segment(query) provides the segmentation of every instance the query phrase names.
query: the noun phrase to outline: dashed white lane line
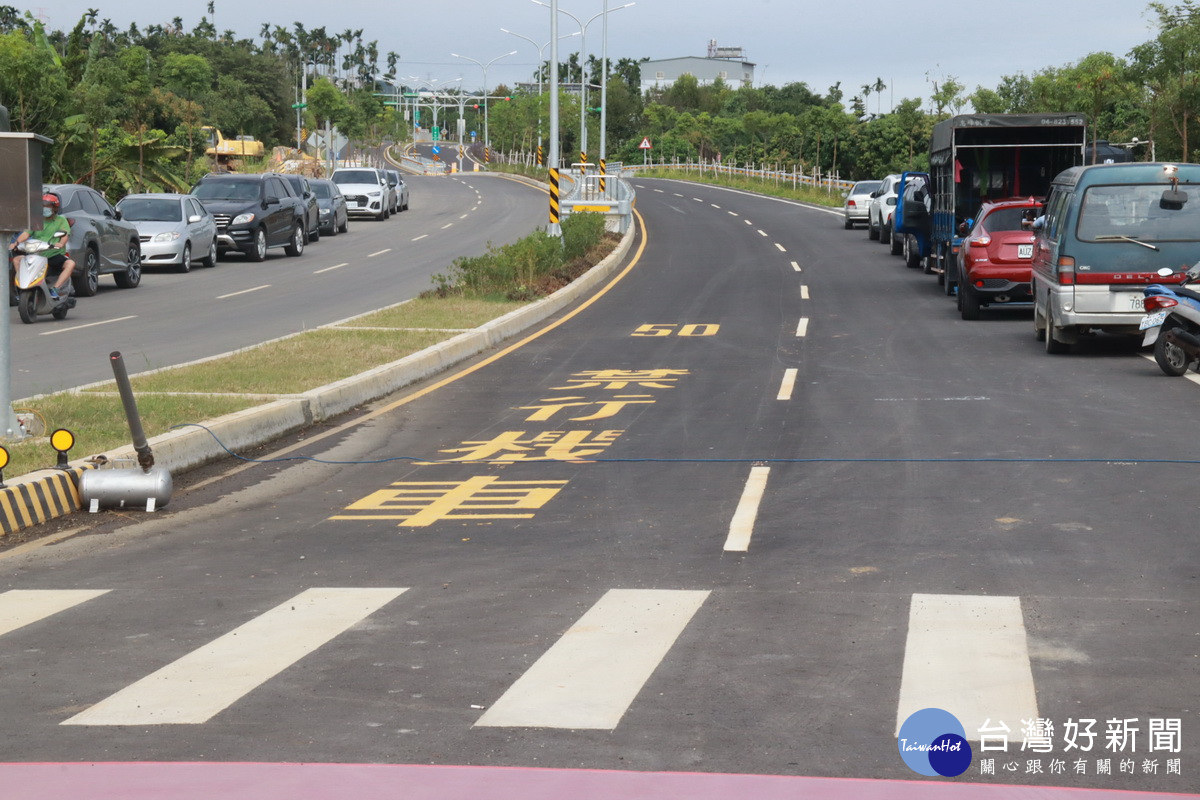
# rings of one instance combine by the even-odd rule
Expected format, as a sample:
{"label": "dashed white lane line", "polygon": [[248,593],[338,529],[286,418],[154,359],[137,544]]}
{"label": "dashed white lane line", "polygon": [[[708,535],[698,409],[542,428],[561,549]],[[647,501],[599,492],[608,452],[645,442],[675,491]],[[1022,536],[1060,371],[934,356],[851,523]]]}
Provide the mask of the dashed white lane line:
{"label": "dashed white lane line", "polygon": [[715,209],[721,209],[721,207],[719,205],[710,203],[711,207],[712,207]]}
{"label": "dashed white lane line", "polygon": [[547,650],[476,722],[477,727],[528,727],[613,730],[621,718],[710,593],[706,591],[684,590],[610,590]]}
{"label": "dashed white lane line", "polygon": [[126,725],[199,724],[207,721],[261,684],[325,644],[405,592],[405,588],[316,588],[307,590],[276,607],[64,721],[62,725]]}
{"label": "dashed white lane line", "polygon": [[236,296],[250,293],[262,290],[271,287],[268,283],[267,285],[262,285],[247,289],[219,296],[215,299],[225,299]]}
{"label": "dashed white lane line", "polygon": [[418,241],[427,237],[429,235],[427,234],[422,234],[412,239],[411,241]]}
{"label": "dashed white lane line", "polygon": [[96,326],[135,319],[137,315],[128,315],[113,319],[73,326],[65,328],[57,328],[39,333],[40,336],[45,336],[56,335],[62,333],[66,333]]}
{"label": "dashed white lane line", "polygon": [[999,596],[913,594],[897,713],[896,732],[913,712],[933,706],[950,712],[964,725],[967,739],[979,741],[979,730],[986,722],[1037,719],[1038,713],[1025,629],[1019,596]]}
{"label": "dashed white lane line", "polygon": [[732,216],[736,217],[740,216],[737,212],[731,211],[727,211],[728,214]]}
{"label": "dashed white lane line", "polygon": [[729,552],[747,552],[749,546],[759,507],[765,491],[771,468],[763,466],[754,466],[751,470],[738,505],[732,518],[723,550]]}
{"label": "dashed white lane line", "polygon": [[0,635],[3,635],[78,605],[108,592],[110,590],[11,590],[0,594]]}
{"label": "dashed white lane line", "polygon": [[776,241],[775,245],[777,249],[781,252],[786,252],[786,251],[785,247],[781,244],[777,242]]}
{"label": "dashed white lane line", "polygon": [[342,263],[338,264],[317,270],[314,271],[313,274],[320,274],[348,266],[349,264],[347,261]]}
{"label": "dashed white lane line", "polygon": [[387,248],[382,250],[371,253],[366,256],[368,258],[372,258],[386,253],[391,252],[391,248]]}
{"label": "dashed white lane line", "polygon": [[441,229],[443,230],[447,229],[453,225],[455,223],[449,223],[445,225],[443,225]]}
{"label": "dashed white lane line", "polygon": [[808,285],[802,285],[800,288],[801,299],[806,300],[810,299],[810,294]]}
{"label": "dashed white lane line", "polygon": [[769,235],[766,232],[761,229],[757,229],[757,233],[761,236],[766,237]]}
{"label": "dashed white lane line", "polygon": [[798,375],[798,369],[794,368],[788,368],[785,371],[778,395],[776,400],[791,400]]}
{"label": "dashed white lane line", "polygon": [[799,319],[796,331],[796,337],[806,337],[809,322],[809,318],[803,317]]}
{"label": "dashed white lane line", "polygon": [[801,272],[802,270],[799,264],[795,261],[791,261],[791,265],[795,272]]}
{"label": "dashed white lane line", "polygon": [[747,219],[743,221],[745,222],[745,224],[749,225],[753,225],[752,221],[751,221]]}

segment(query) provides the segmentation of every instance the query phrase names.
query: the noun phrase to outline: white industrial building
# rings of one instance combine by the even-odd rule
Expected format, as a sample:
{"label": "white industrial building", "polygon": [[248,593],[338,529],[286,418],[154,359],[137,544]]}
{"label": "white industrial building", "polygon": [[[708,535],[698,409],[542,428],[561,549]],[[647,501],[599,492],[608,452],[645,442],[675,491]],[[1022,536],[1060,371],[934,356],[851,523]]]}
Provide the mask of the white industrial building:
{"label": "white industrial building", "polygon": [[739,47],[718,47],[715,41],[709,41],[707,57],[684,57],[664,59],[650,59],[640,62],[642,91],[667,88],[686,73],[695,77],[700,85],[713,84],[718,78],[733,88],[753,86],[755,64],[744,60],[743,50]]}

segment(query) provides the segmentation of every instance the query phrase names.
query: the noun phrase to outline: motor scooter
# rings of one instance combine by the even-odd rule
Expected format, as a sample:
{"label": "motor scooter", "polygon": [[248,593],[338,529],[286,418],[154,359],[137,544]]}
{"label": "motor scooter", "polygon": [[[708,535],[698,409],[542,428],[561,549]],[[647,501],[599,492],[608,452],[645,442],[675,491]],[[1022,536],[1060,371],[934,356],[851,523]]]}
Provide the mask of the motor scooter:
{"label": "motor scooter", "polygon": [[[1190,368],[1200,371],[1200,293],[1178,286],[1151,284],[1143,290],[1146,315],[1140,323],[1140,329],[1144,331],[1143,347],[1153,344],[1155,359],[1164,373],[1170,376],[1182,376]],[[1184,283],[1200,280],[1200,262],[1186,271]],[[1163,278],[1178,274],[1165,267],[1159,273]]]}
{"label": "motor scooter", "polygon": [[29,324],[35,322],[38,316],[48,314],[58,320],[64,319],[71,308],[75,307],[76,303],[71,284],[67,284],[56,299],[51,295],[47,279],[48,259],[41,253],[52,247],[49,243],[31,238],[16,244],[15,249],[23,253],[16,266],[14,282],[18,295],[18,313],[23,323]]}

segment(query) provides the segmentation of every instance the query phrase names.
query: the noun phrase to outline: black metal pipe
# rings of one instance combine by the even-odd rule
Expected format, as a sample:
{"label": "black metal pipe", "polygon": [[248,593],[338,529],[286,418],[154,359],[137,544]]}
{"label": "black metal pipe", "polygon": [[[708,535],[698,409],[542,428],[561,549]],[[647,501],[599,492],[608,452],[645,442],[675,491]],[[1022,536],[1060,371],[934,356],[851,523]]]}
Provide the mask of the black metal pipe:
{"label": "black metal pipe", "polygon": [[147,472],[154,466],[154,459],[143,429],[129,378],[120,352],[114,351],[109,355],[118,389],[127,419],[139,466]]}

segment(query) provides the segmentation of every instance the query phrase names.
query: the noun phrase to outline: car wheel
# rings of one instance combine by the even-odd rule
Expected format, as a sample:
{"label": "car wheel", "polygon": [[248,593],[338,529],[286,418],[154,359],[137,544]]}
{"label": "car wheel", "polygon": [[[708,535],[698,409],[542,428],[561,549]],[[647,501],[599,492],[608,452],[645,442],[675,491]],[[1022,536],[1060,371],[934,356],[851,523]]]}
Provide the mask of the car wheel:
{"label": "car wheel", "polygon": [[1053,308],[1050,304],[1048,297],[1046,323],[1044,341],[1045,353],[1055,355],[1068,353],[1071,347],[1067,344],[1062,342],[1055,338],[1054,331],[1056,326]]}
{"label": "car wheel", "polygon": [[907,236],[904,241],[903,256],[906,266],[913,269],[919,268],[921,265],[920,251],[913,236]]}
{"label": "car wheel", "polygon": [[265,260],[267,248],[266,234],[264,229],[260,228],[255,231],[252,249],[247,255],[250,260],[256,262],[261,262]]}
{"label": "car wheel", "polygon": [[284,250],[288,256],[295,257],[299,257],[304,253],[305,240],[303,225],[297,223],[294,228],[291,240]]}
{"label": "car wheel", "polygon": [[958,297],[962,320],[974,321],[980,319],[981,301],[980,296],[969,283],[963,282],[959,286]]}
{"label": "car wheel", "polygon": [[886,225],[881,225],[880,231],[878,239],[881,244],[889,244],[892,238],[890,223]]}
{"label": "car wheel", "polygon": [[319,241],[322,234],[322,232],[318,224],[312,231],[310,235],[310,242],[314,242]]}
{"label": "car wheel", "polygon": [[872,220],[869,220],[867,232],[869,241],[879,240],[880,236],[880,231],[874,224]]}
{"label": "car wheel", "polygon": [[185,244],[178,271],[185,274],[191,270],[192,252],[190,242]]}
{"label": "car wheel", "polygon": [[124,272],[114,273],[114,279],[118,287],[125,289],[136,288],[141,282],[141,258],[140,245],[135,241],[131,241],[127,249],[127,266]]}
{"label": "car wheel", "polygon": [[401,211],[405,211],[409,210],[409,200],[406,198]]}
{"label": "car wheel", "polygon": [[1166,341],[1164,334],[1170,329],[1165,329],[1160,331],[1154,346],[1154,357],[1164,374],[1174,377],[1182,376],[1187,372],[1189,361],[1187,353],[1177,345]]}
{"label": "car wheel", "polygon": [[214,268],[218,259],[218,250],[215,237],[211,240],[209,250],[206,256],[201,261],[202,265],[207,268]]}
{"label": "car wheel", "polygon": [[348,233],[348,217],[338,226],[338,233]]}
{"label": "car wheel", "polygon": [[847,216],[844,220],[844,229],[849,230],[853,228],[853,223]]}
{"label": "car wheel", "polygon": [[894,234],[891,236],[890,249],[890,254],[896,256],[902,254],[904,242],[908,239],[908,234]]}
{"label": "car wheel", "polygon": [[99,259],[97,251],[89,246],[86,251],[82,268],[72,279],[76,295],[83,297],[91,297],[97,293],[99,282]]}

